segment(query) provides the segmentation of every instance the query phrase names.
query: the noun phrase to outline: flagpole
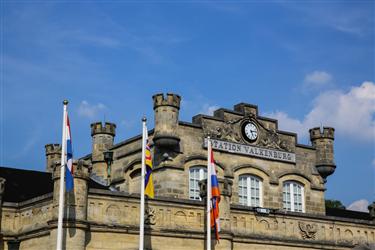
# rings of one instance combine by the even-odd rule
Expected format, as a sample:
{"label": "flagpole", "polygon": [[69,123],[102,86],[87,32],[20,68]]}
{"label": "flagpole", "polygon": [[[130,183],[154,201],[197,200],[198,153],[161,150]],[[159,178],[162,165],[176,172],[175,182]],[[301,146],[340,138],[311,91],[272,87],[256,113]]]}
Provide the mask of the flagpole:
{"label": "flagpole", "polygon": [[139,250],[143,250],[144,246],[144,220],[145,200],[144,194],[145,190],[145,157],[146,137],[146,129],[147,131],[146,125],[146,121],[147,121],[146,117],[143,117],[142,120],[143,129],[142,132],[142,156],[141,177],[141,193],[140,200],[141,198],[140,210],[140,225],[139,246]]}
{"label": "flagpole", "polygon": [[67,109],[68,101],[64,99],[63,103],[64,107],[63,108],[63,116],[62,137],[62,145],[61,156],[60,177],[60,181],[59,200],[58,221],[57,240],[57,244],[56,249],[58,250],[62,250],[63,230],[62,226],[63,222],[64,208],[64,187],[65,171],[66,151],[66,127]]}
{"label": "flagpole", "polygon": [[211,145],[211,141],[209,136],[207,139],[208,156],[207,157],[208,161],[207,166],[207,189],[206,187],[207,193],[207,214],[206,218],[207,218],[206,224],[207,236],[207,246],[206,250],[211,250],[211,203],[211,167],[212,169],[211,162],[211,152],[212,150]]}

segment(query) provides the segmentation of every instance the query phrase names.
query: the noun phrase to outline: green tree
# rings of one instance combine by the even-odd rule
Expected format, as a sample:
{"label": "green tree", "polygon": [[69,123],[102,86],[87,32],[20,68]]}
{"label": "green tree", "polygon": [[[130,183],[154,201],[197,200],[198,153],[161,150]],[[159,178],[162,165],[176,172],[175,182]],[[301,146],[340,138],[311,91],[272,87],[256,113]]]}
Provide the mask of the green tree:
{"label": "green tree", "polygon": [[327,199],[326,201],[325,199],[325,204],[326,208],[331,208],[346,209],[344,205],[343,205],[341,201],[337,200],[333,200]]}

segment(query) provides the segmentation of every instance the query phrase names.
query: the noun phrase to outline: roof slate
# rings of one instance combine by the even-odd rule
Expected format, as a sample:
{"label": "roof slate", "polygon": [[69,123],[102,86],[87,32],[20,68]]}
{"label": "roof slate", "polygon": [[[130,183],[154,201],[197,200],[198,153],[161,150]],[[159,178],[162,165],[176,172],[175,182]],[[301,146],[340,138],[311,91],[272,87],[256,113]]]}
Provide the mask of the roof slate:
{"label": "roof slate", "polygon": [[[52,174],[47,172],[43,172],[31,170],[20,169],[5,167],[0,167],[0,177],[7,179],[5,183],[5,188],[2,200],[6,202],[20,202],[24,201],[43,195],[53,192],[53,185]],[[89,182],[89,188],[101,189],[108,190],[108,187],[99,184],[90,179]]]}

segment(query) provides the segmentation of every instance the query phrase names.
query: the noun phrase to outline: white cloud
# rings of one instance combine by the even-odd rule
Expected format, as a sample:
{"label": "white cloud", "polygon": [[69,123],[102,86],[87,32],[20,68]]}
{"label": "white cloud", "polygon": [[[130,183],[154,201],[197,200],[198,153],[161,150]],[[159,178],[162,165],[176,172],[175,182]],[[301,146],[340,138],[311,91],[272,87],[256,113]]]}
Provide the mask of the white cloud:
{"label": "white cloud", "polygon": [[213,115],[214,111],[220,108],[218,107],[220,106],[214,105],[204,104],[200,112],[198,113],[209,115]]}
{"label": "white cloud", "polygon": [[364,212],[368,212],[368,208],[369,202],[367,200],[363,199],[355,201],[354,202],[350,204],[347,208],[347,210],[351,210]]}
{"label": "white cloud", "polygon": [[291,131],[296,133],[304,138],[307,138],[308,134],[308,129],[303,121],[289,117],[290,116],[286,113],[282,111],[275,111],[277,112],[267,113],[266,112],[265,116],[274,118],[274,119],[278,120],[279,128],[279,129],[284,130]]}
{"label": "white cloud", "polygon": [[80,104],[79,108],[78,109],[78,115],[80,115],[80,116],[92,119],[97,117],[100,112],[106,109],[106,107],[104,104],[100,103],[93,105],[89,104],[87,101],[83,100]]}
{"label": "white cloud", "polygon": [[324,71],[313,71],[305,76],[304,81],[304,86],[310,88],[317,88],[331,84],[332,80],[332,75]]}
{"label": "white cloud", "polygon": [[265,114],[279,120],[279,125],[280,129],[294,131],[303,137],[307,137],[309,129],[321,125],[334,127],[337,133],[359,140],[366,141],[375,141],[375,83],[371,82],[365,82],[361,85],[352,87],[348,92],[336,91],[326,91],[319,95],[313,102],[313,109],[301,120],[290,117],[287,113],[279,111]]}

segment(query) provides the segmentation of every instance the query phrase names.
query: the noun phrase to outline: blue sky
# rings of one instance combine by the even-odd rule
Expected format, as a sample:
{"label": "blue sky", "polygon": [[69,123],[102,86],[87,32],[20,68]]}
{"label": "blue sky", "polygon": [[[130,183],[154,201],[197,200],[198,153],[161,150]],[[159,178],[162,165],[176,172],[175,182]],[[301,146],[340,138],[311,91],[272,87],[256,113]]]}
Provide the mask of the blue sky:
{"label": "blue sky", "polygon": [[153,114],[151,96],[159,92],[175,92],[183,97],[180,120],[191,121],[192,116],[198,113],[209,113],[217,107],[231,108],[235,103],[246,102],[258,105],[261,115],[278,118],[280,129],[297,132],[301,143],[309,143],[307,129],[323,124],[336,127],[335,153],[337,168],[335,173],[328,178],[326,197],[341,200],[348,206],[357,200],[362,205],[375,199],[375,76],[374,29],[375,7],[373,1],[306,1],[302,4],[295,1],[266,2],[262,1],[215,2],[163,1],[137,3],[133,1],[59,1],[55,2],[39,1],[1,1],[1,137],[0,164],[4,166],[41,170],[45,169],[44,144],[59,143],[61,139],[62,100],[66,98],[70,101],[69,108],[75,156],[83,156],[91,151],[90,122],[105,120],[117,123],[116,143],[137,134],[141,131],[140,118],[146,114],[152,127]]}

